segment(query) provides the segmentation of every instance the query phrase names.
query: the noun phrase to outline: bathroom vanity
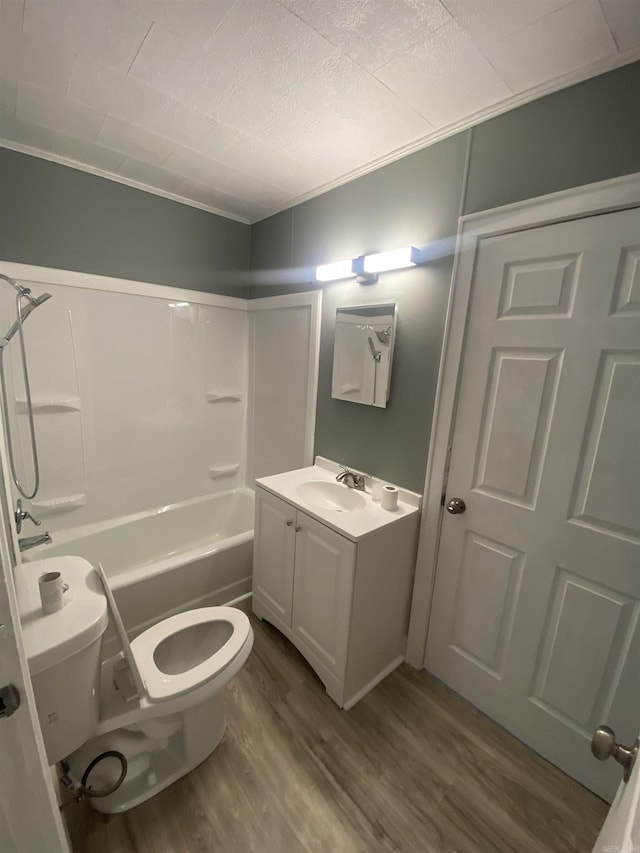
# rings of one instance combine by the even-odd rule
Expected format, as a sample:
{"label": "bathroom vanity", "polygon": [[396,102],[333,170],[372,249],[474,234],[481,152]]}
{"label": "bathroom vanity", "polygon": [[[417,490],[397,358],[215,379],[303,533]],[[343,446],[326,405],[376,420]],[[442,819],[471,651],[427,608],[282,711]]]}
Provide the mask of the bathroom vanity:
{"label": "bathroom vanity", "polygon": [[372,499],[371,489],[378,481],[367,478],[365,491],[358,491],[335,481],[341,467],[318,456],[314,466],[257,480],[253,580],[253,613],[275,625],[301,652],[324,683],[328,694],[340,707],[349,708],[403,661],[417,546],[421,497],[400,488],[397,510],[388,511]]}

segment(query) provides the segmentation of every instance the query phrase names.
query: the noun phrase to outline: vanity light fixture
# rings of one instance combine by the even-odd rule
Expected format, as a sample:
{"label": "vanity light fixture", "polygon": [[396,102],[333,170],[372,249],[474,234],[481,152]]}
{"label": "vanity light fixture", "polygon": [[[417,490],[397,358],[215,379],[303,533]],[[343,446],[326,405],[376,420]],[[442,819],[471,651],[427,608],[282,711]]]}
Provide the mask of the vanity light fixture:
{"label": "vanity light fixture", "polygon": [[424,252],[413,246],[408,246],[402,248],[360,256],[351,260],[347,260],[316,266],[316,281],[332,281],[350,278],[355,276],[358,283],[363,284],[372,284],[378,280],[378,273],[388,271],[405,268],[425,262]]}
{"label": "vanity light fixture", "polygon": [[316,267],[316,281],[332,281],[354,277],[357,273],[352,270],[352,262],[350,259],[322,265]]}
{"label": "vanity light fixture", "polygon": [[375,284],[378,280],[378,275],[374,272],[365,271],[364,264],[367,257],[363,255],[353,259],[352,264],[352,269],[356,277],[357,283],[362,285]]}
{"label": "vanity light fixture", "polygon": [[376,273],[410,267],[419,263],[420,251],[414,247],[410,246],[401,248],[364,256],[363,263],[363,271],[366,273]]}

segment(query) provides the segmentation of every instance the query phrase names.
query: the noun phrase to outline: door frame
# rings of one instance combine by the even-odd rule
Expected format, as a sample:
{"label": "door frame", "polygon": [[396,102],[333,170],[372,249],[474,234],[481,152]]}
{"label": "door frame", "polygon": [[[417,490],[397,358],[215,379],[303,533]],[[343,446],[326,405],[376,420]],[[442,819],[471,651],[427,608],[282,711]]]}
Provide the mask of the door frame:
{"label": "door frame", "polygon": [[406,653],[406,661],[418,669],[425,665],[427,636],[439,548],[440,534],[443,513],[442,496],[445,489],[462,369],[471,287],[480,241],[486,238],[598,214],[640,206],[640,172],[587,185],[460,217],[456,245],[428,454],[422,516]]}

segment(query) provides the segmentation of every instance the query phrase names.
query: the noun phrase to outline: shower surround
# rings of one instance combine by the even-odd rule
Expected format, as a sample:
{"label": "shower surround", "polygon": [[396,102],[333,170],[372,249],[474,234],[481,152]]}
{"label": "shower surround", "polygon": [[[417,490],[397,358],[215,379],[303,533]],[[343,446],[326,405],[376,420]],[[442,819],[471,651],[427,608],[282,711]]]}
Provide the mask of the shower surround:
{"label": "shower surround", "polygon": [[[35,516],[44,516],[51,532],[123,516],[243,484],[245,477],[248,376],[248,313],[240,307],[227,307],[238,300],[221,297],[217,306],[172,298],[161,298],[48,284],[53,299],[25,325],[35,419],[40,451],[42,487],[31,508]],[[24,439],[23,393],[17,348],[10,352],[9,392],[16,400],[17,433]],[[209,403],[206,395],[217,391],[234,392],[238,399]],[[236,465],[223,480],[211,481],[209,468]],[[30,463],[22,441],[18,453],[21,471]]]}
{"label": "shower surround", "polygon": [[[320,297],[318,293],[253,301],[63,271],[0,263],[0,272],[7,272],[21,284],[45,289],[54,297],[24,325],[41,470],[41,489],[29,508],[54,538],[53,546],[34,549],[29,560],[60,552],[78,554],[104,563],[133,633],[169,613],[204,604],[223,603],[249,590],[251,570],[253,469],[261,474],[276,463],[278,471],[307,464],[313,449]],[[6,350],[8,395],[19,471],[31,475],[21,366],[17,347]],[[277,427],[281,412],[264,404],[273,387],[288,396],[286,430]],[[283,391],[278,371],[283,358],[298,367]],[[11,304],[0,300],[0,316],[7,316]]]}

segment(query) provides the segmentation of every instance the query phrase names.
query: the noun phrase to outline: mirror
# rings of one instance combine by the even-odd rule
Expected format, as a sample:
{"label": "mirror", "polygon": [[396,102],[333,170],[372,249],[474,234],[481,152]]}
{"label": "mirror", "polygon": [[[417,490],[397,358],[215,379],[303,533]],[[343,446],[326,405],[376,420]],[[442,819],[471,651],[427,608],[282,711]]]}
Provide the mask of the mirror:
{"label": "mirror", "polygon": [[395,337],[396,309],[394,303],[338,307],[336,314],[332,386],[332,398],[378,407],[386,407],[389,397],[392,359]]}

